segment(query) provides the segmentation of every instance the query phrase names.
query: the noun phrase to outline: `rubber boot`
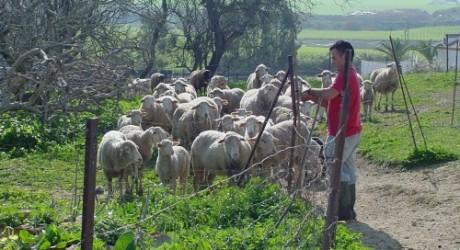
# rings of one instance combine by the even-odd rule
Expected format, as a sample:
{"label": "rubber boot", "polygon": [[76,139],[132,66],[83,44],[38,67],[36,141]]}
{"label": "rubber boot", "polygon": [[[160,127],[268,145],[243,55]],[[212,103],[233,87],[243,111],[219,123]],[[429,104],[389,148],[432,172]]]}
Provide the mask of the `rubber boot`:
{"label": "rubber boot", "polygon": [[351,184],[350,186],[347,182],[340,182],[339,202],[338,215],[338,219],[347,221],[352,219],[352,214],[351,210],[352,206],[351,196],[350,189]]}
{"label": "rubber boot", "polygon": [[356,186],[355,184],[351,184],[350,183],[349,188],[351,199],[351,216],[353,220],[356,219],[356,213],[354,209],[354,207],[356,199]]}

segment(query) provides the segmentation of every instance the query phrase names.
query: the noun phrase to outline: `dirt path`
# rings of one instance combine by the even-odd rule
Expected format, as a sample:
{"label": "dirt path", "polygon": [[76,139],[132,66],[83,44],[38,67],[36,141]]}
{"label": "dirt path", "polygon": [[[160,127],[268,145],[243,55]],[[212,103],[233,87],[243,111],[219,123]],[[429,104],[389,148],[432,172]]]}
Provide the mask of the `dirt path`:
{"label": "dirt path", "polygon": [[368,246],[379,249],[460,249],[460,161],[442,164],[433,167],[404,172],[371,165],[363,159],[358,159],[359,172],[358,195],[356,207],[358,218],[357,222],[348,223],[349,227],[364,234],[364,241]]}

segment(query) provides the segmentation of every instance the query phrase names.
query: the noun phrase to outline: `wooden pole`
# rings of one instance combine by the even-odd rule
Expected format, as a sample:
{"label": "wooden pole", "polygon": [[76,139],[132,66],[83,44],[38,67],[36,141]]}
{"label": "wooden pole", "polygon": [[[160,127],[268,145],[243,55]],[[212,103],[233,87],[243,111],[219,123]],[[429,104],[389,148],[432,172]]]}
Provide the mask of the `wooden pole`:
{"label": "wooden pole", "polygon": [[456,55],[455,70],[454,83],[453,96],[452,111],[451,122],[451,126],[454,126],[454,119],[456,108],[456,101],[457,103],[456,96],[458,80],[458,59],[459,43],[459,39],[457,39],[456,46]]}
{"label": "wooden pole", "polygon": [[98,118],[93,118],[88,120],[87,119],[86,128],[87,128],[86,133],[85,158],[84,184],[83,203],[82,227],[81,242],[81,250],[91,250],[93,241],[94,214],[95,202],[95,193],[96,171],[96,165],[97,143],[96,134],[97,136],[97,126]]}
{"label": "wooden pole", "polygon": [[288,190],[292,190],[293,174],[293,169],[295,152],[296,136],[297,122],[298,112],[296,102],[297,98],[296,97],[296,85],[294,79],[294,73],[293,58],[290,54],[290,56],[288,56],[288,60],[289,68],[291,69],[289,77],[290,78],[291,88],[291,93],[293,113],[293,125],[291,133],[291,143],[290,156],[288,172]]}
{"label": "wooden pole", "polygon": [[446,74],[449,70],[449,36],[450,35],[446,34]]}
{"label": "wooden pole", "polygon": [[330,190],[325,224],[323,238],[323,243],[322,250],[330,250],[332,244],[335,240],[336,226],[338,218],[337,218],[340,187],[341,170],[344,146],[345,144],[345,135],[347,127],[349,100],[349,93],[348,80],[351,55],[351,50],[346,50],[345,59],[346,59],[344,71],[344,84],[343,82],[344,94],[341,103],[340,122],[339,131],[335,138],[335,157],[332,168],[330,179]]}

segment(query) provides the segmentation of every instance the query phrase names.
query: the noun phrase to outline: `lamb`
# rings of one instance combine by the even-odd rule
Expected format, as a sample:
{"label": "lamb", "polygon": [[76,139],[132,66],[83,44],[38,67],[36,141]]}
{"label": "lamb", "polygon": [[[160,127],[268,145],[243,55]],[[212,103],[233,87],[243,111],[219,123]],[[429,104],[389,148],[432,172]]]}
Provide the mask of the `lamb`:
{"label": "lamb", "polygon": [[142,122],[141,124],[143,129],[146,129],[153,126],[158,126],[162,127],[166,131],[170,132],[172,128],[171,120],[170,119],[159,103],[156,102],[157,98],[152,95],[146,95],[141,100],[141,104],[140,108],[141,112]]}
{"label": "lamb", "polygon": [[326,88],[332,85],[333,81],[335,80],[336,74],[331,72],[332,71],[326,70],[324,70],[317,76],[321,78],[322,88]]}
{"label": "lamb", "polygon": [[158,145],[158,157],[156,163],[155,170],[163,184],[169,184],[172,188],[174,195],[176,192],[176,182],[178,178],[180,183],[182,187],[182,194],[186,193],[186,183],[190,168],[191,159],[190,155],[186,149],[180,146],[175,146],[172,141],[168,139],[163,139]]}
{"label": "lamb", "polygon": [[253,112],[254,115],[266,115],[267,112],[271,104],[275,98],[278,92],[278,88],[272,84],[268,84],[263,86],[259,89],[252,89],[246,92],[243,96],[240,103],[240,107]]}
{"label": "lamb", "polygon": [[[259,116],[251,115],[247,117],[241,122],[237,124],[239,125],[237,126],[244,127],[245,131],[244,134],[245,138],[251,138],[257,136],[260,132],[262,128],[263,123],[265,122],[265,117],[263,116]],[[271,126],[274,124],[273,123],[270,118],[267,123],[266,128]]]}
{"label": "lamb", "polygon": [[236,132],[241,135],[245,134],[244,133],[244,129],[241,129],[239,125],[238,127],[236,123],[238,121],[240,121],[240,117],[233,116],[228,114],[226,114],[218,120],[217,130],[219,131],[226,132],[232,131]]}
{"label": "lamb", "polygon": [[212,76],[212,72],[210,70],[204,69],[202,70],[196,70],[192,72],[189,79],[192,86],[199,92],[204,92],[206,89],[208,83]]}
{"label": "lamb", "polygon": [[[138,146],[132,141],[127,139],[125,135],[118,131],[108,131],[103,137],[99,145],[97,155],[97,165],[102,168],[107,179],[108,193],[108,197],[111,197],[113,192],[112,185],[112,178],[119,177],[119,181],[121,185],[121,197],[125,197],[125,195],[132,193],[132,189],[129,184],[128,177],[133,170],[135,176],[137,169],[132,169],[132,167],[142,163],[142,157],[138,150]],[[123,188],[123,184],[125,184],[125,189]]]}
{"label": "lamb", "polygon": [[193,86],[188,84],[185,82],[180,80],[176,80],[173,85],[177,94],[185,93],[189,93],[192,97],[194,100],[197,96],[197,95],[196,91]]}
{"label": "lamb", "polygon": [[386,68],[377,69],[371,72],[370,79],[373,83],[375,92],[381,93],[375,110],[380,110],[380,102],[383,94],[386,98],[385,107],[385,112],[389,111],[388,110],[388,94],[391,93],[391,110],[394,111],[394,92],[398,89],[399,79],[397,68],[395,63],[390,63],[392,64],[388,64]]}
{"label": "lamb", "polygon": [[120,129],[120,132],[124,134],[126,138],[134,142],[138,146],[138,150],[141,155],[143,160],[141,165],[138,168],[138,174],[136,180],[136,191],[138,195],[142,195],[143,191],[142,179],[143,177],[143,170],[151,159],[153,151],[156,147],[156,146],[160,141],[169,137],[168,133],[160,127],[151,127],[144,131],[143,131],[141,127],[132,125],[128,125]]}
{"label": "lamb", "polygon": [[285,76],[286,76],[286,72],[282,70],[281,70],[277,72],[274,77],[280,81],[281,82],[283,81]]}
{"label": "lamb", "polygon": [[[192,168],[194,172],[194,188],[196,192],[206,176],[209,186],[216,174],[225,174],[230,176],[240,172],[247,162],[251,151],[251,146],[247,140],[242,136],[234,132],[229,132],[225,133],[212,130],[201,132],[199,135],[194,141],[191,147]],[[205,176],[205,170],[207,175]]]}
{"label": "lamb", "polygon": [[247,81],[247,90],[260,88],[263,82],[262,83],[261,77],[266,74],[268,73],[268,67],[263,64],[261,64],[256,67],[255,72],[251,73],[248,78]]}
{"label": "lamb", "polygon": [[373,83],[369,80],[365,80],[363,83],[363,87],[361,87],[360,95],[364,110],[364,120],[371,120],[372,106],[373,106],[374,96]]}
{"label": "lamb", "polygon": [[132,110],[126,115],[124,115],[119,118],[117,124],[118,129],[119,129],[127,125],[135,125],[140,126],[142,121],[141,114],[140,110]]}
{"label": "lamb", "polygon": [[214,75],[211,79],[208,86],[207,87],[207,92],[209,95],[209,92],[216,88],[224,89],[228,89],[229,88],[227,84],[228,83],[227,79],[223,76],[219,75]]}
{"label": "lamb", "polygon": [[[181,142],[181,145],[187,148],[190,148],[194,138],[199,135],[199,133],[206,130],[215,129],[215,122],[218,117],[218,109],[216,104],[211,100],[210,101],[202,99],[196,99],[200,101],[189,103],[192,106],[186,106],[184,109],[180,109],[183,104],[181,104],[174,114],[173,123],[173,134],[174,138],[179,138]],[[179,113],[184,112],[181,114]]]}
{"label": "lamb", "polygon": [[223,99],[228,101],[228,105],[224,107],[222,111],[224,114],[228,114],[239,108],[241,100],[244,94],[243,90],[239,88],[225,89],[216,88],[208,92],[208,96],[212,98],[215,97],[219,97]]}
{"label": "lamb", "polygon": [[164,74],[157,72],[158,73],[154,73],[150,76],[151,84],[151,93],[153,93],[155,87],[160,83],[165,81],[166,77]]}
{"label": "lamb", "polygon": [[[257,176],[268,177],[273,175],[272,170],[277,167],[280,163],[276,157],[269,157],[276,154],[277,150],[276,144],[278,144],[277,139],[273,137],[271,133],[264,131],[261,136],[258,144],[255,150],[253,161],[254,163],[259,164],[255,168],[251,173]],[[253,137],[248,139],[248,140],[252,147],[254,147],[257,137]],[[267,173],[269,172],[271,173],[268,176]]]}
{"label": "lamb", "polygon": [[172,118],[173,114],[176,109],[178,104],[178,100],[175,98],[171,96],[163,96],[156,99],[155,102],[160,105],[161,108],[168,118],[170,123],[172,122]]}
{"label": "lamb", "polygon": [[[273,110],[271,118],[272,118],[274,124],[289,120],[292,120],[294,116],[293,115],[293,111],[291,108],[281,107],[275,107]],[[307,115],[306,115],[301,112],[299,113],[300,117],[300,120],[308,124],[309,123],[310,123],[311,118]]]}

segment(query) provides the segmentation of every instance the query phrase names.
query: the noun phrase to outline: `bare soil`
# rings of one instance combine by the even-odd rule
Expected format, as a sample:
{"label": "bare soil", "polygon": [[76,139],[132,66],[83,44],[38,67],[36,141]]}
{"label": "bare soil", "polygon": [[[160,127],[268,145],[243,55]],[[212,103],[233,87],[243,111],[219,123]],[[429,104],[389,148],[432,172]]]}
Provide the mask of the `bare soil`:
{"label": "bare soil", "polygon": [[409,171],[405,171],[373,165],[363,159],[358,159],[359,177],[357,187],[357,202],[355,208],[358,215],[357,221],[347,223],[348,227],[363,234],[363,240],[366,245],[375,249],[460,249],[460,161],[446,163],[424,168]]}

